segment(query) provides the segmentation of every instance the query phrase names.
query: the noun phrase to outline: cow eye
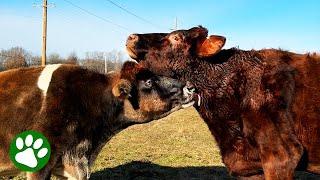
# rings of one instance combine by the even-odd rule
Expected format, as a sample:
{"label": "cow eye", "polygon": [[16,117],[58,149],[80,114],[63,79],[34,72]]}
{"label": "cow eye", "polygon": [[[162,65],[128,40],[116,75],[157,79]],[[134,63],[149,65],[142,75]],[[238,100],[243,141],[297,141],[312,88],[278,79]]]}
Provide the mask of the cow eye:
{"label": "cow eye", "polygon": [[153,83],[151,79],[149,79],[145,81],[145,87],[147,88],[151,88]]}

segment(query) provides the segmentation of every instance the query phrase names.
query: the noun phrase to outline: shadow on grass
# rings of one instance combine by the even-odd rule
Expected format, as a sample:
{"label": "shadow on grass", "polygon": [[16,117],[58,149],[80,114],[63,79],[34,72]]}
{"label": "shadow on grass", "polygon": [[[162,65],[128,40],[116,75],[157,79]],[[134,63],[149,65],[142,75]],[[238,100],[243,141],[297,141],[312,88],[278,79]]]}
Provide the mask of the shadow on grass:
{"label": "shadow on grass", "polygon": [[[166,179],[183,180],[213,180],[236,179],[230,176],[225,167],[221,166],[216,166],[194,167],[175,167],[163,166],[155,164],[148,162],[134,161],[129,163],[112,168],[108,168],[94,173],[92,174],[90,179],[95,180],[109,179],[126,180],[131,180],[135,179],[144,180]],[[295,173],[295,179],[307,180],[311,179],[312,180],[320,179],[319,175],[312,174],[305,172],[300,171]]]}
{"label": "shadow on grass", "polygon": [[183,180],[190,179],[234,179],[230,176],[229,176],[226,168],[221,166],[195,167],[175,167],[163,166],[155,164],[148,162],[134,161],[129,163],[112,168],[108,168],[101,171],[96,172],[92,174],[90,179],[96,180],[109,179],[119,179],[123,180],[142,179],[148,180],[153,179],[179,179]]}

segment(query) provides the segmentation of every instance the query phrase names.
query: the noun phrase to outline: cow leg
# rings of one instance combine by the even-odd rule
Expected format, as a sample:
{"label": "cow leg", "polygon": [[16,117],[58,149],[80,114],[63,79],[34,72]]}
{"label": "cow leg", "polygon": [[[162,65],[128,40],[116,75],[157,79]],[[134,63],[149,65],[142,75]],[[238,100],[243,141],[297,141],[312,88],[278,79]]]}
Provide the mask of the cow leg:
{"label": "cow leg", "polygon": [[227,166],[228,170],[231,174],[232,175],[238,177],[248,177],[254,175],[261,174],[263,173],[261,163],[259,156],[259,151],[248,142],[246,138],[242,138],[233,143],[232,150],[222,154],[223,163]]}
{"label": "cow leg", "polygon": [[14,176],[18,175],[21,171],[14,166],[14,165],[10,163],[11,164],[7,164],[0,166],[0,177],[10,176]]}
{"label": "cow leg", "polygon": [[[319,144],[315,144],[315,143],[311,145],[308,146],[310,147],[306,147],[307,155],[308,153],[308,158],[307,171],[318,174],[320,174],[320,151]],[[319,140],[320,142],[320,139]]]}
{"label": "cow leg", "polygon": [[88,162],[87,157],[84,156],[80,158],[76,157],[72,158],[72,162],[59,162],[59,163],[55,168],[53,171],[53,173],[56,177],[57,176],[62,179],[70,179],[85,180],[89,179],[90,175],[90,170]]}
{"label": "cow leg", "polygon": [[[314,129],[313,129],[309,128],[308,131],[309,130],[309,136],[304,137],[305,141],[304,146],[305,144],[305,147],[308,157],[307,171],[318,174],[320,174],[320,150],[319,146],[320,142],[320,120],[318,126],[314,125],[311,126],[317,126]],[[311,125],[309,125],[310,128]],[[312,136],[313,134],[313,138]]]}
{"label": "cow leg", "polygon": [[295,169],[301,157],[303,152],[303,148],[301,144],[294,133],[292,122],[290,114],[285,111],[281,112],[257,113],[251,112],[249,118],[245,120],[245,126],[252,131],[255,140],[258,146],[260,152],[260,156],[265,177],[267,180],[288,179],[293,179]]}
{"label": "cow leg", "polygon": [[56,164],[58,160],[58,156],[55,154],[51,154],[50,160],[49,161],[46,166],[39,171],[37,172],[31,173],[27,173],[27,180],[50,180],[51,172],[54,167]]}
{"label": "cow leg", "polygon": [[232,176],[241,177],[245,178],[257,176],[257,177],[263,174],[262,167],[261,169],[261,164],[260,162],[240,160],[237,160],[232,166],[228,165],[228,169]]}

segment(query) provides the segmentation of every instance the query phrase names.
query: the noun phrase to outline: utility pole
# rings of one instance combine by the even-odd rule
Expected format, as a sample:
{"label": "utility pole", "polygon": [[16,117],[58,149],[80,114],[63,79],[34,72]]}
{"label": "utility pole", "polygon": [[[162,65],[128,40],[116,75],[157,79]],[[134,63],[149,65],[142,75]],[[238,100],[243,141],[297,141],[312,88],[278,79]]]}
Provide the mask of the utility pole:
{"label": "utility pole", "polygon": [[46,65],[46,51],[47,29],[47,0],[43,0],[43,16],[42,33],[42,58],[41,65],[44,66]]}
{"label": "utility pole", "polygon": [[116,54],[115,61],[115,69],[114,67],[115,71],[118,70],[118,60],[119,56],[118,52],[114,52],[116,53],[115,56]]}
{"label": "utility pole", "polygon": [[174,20],[174,24],[173,28],[170,28],[170,30],[174,30],[174,31],[178,29],[178,20],[176,16]]}
{"label": "utility pole", "polygon": [[175,21],[174,31],[175,30],[179,29],[178,28],[177,25],[178,27],[178,21],[176,16]]}
{"label": "utility pole", "polygon": [[107,74],[107,66],[108,68],[107,61],[107,52],[104,53],[105,69],[105,74]]}

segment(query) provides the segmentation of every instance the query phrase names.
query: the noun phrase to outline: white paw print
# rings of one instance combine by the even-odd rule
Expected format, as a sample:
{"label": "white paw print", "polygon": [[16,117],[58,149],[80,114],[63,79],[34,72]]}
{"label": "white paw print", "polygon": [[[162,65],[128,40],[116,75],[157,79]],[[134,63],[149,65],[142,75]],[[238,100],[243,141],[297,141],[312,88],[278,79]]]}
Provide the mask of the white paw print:
{"label": "white paw print", "polygon": [[[41,148],[43,144],[43,139],[39,138],[38,139],[34,141],[33,137],[30,133],[25,139],[23,142],[23,139],[20,137],[19,136],[16,140],[16,147],[21,151],[15,155],[15,159],[18,163],[22,164],[31,168],[33,168],[37,167],[38,163],[38,159],[44,158],[48,153],[48,149],[46,148]],[[35,152],[33,151],[40,149],[36,155]]]}

